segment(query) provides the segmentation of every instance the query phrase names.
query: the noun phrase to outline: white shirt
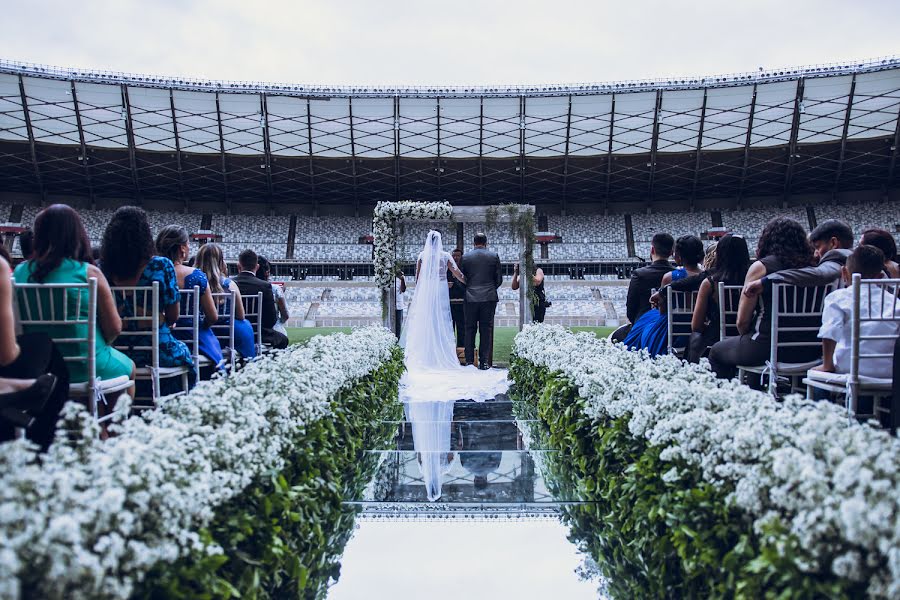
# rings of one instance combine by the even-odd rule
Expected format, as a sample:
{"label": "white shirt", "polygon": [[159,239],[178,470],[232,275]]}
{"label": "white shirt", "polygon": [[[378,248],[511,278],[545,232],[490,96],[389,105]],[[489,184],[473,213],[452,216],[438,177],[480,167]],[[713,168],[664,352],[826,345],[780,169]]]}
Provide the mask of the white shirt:
{"label": "white shirt", "polygon": [[407,307],[406,292],[401,292],[401,284],[399,279],[395,279],[396,295],[396,310],[405,311]]}
{"label": "white shirt", "polygon": [[[851,318],[853,302],[853,289],[848,287],[833,291],[826,298],[824,303],[821,326],[818,334],[819,338],[830,339],[836,342],[834,357],[835,373],[849,373],[851,360]],[[900,321],[862,321],[860,328],[861,335],[886,335],[895,338],[882,340],[861,340],[859,371],[860,376],[890,378],[892,373],[892,358],[865,358],[865,354],[893,354],[896,337],[900,335]],[[900,302],[895,306],[893,294],[887,292],[880,286],[863,284],[860,291],[860,312],[863,319],[868,318],[870,308],[875,315],[881,313],[884,318],[900,317]]]}

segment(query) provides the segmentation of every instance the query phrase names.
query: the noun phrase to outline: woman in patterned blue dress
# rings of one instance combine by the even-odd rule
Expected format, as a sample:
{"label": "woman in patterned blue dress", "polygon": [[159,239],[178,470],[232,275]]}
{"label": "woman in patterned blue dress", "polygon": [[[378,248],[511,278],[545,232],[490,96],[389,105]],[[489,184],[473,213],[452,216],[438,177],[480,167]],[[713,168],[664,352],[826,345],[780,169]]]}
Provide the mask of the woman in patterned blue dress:
{"label": "woman in patterned blue dress", "polygon": [[[224,259],[224,254],[220,245],[213,243],[207,243],[200,248],[197,254],[195,263],[196,267],[204,273],[209,283],[209,286],[213,293],[234,292],[236,301],[234,326],[235,348],[242,358],[248,359],[255,358],[257,351],[252,324],[244,318],[244,308],[239,290],[236,285],[231,285],[231,280],[226,276],[227,270]],[[217,324],[228,324],[228,316],[230,312],[230,300],[226,300],[217,305],[220,316]]]}
{"label": "woman in patterned blue dress", "polygon": [[[186,290],[199,287],[200,295],[199,354],[207,358],[217,369],[224,364],[221,345],[209,326],[218,319],[218,312],[211,295],[207,278],[203,272],[185,264],[189,255],[189,240],[187,232],[182,226],[170,225],[161,229],[156,238],[156,247],[158,252],[170,259],[174,266],[179,287]],[[193,317],[187,316],[179,319],[176,331],[176,335],[180,340],[192,340]]]}
{"label": "woman in patterned blue dress", "polygon": [[[172,328],[179,316],[179,293],[174,266],[168,258],[154,255],[153,240],[146,214],[142,209],[125,205],[115,212],[105,230],[101,250],[101,267],[112,286],[150,286],[155,282],[159,283],[159,308],[163,317],[159,327],[159,363],[161,367],[194,366],[190,349],[173,335]],[[135,317],[134,296],[115,293],[117,308],[122,317]],[[126,353],[139,366],[147,366],[153,362],[150,350],[131,350]],[[161,390],[164,395],[181,390],[180,378],[168,378],[161,381]],[[124,339],[135,346],[150,346],[153,340],[149,334],[145,337],[128,336]],[[137,331],[140,323],[126,320],[123,325],[126,330]],[[190,386],[194,383],[194,372],[192,368],[189,373]],[[138,382],[139,389],[146,382]]]}

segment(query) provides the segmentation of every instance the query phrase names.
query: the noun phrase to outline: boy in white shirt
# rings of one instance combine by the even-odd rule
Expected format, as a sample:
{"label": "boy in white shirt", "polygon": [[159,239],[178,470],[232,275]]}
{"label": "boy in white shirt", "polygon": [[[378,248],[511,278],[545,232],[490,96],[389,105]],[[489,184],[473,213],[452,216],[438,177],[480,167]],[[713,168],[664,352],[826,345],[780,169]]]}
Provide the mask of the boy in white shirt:
{"label": "boy in white shirt", "polygon": [[[851,357],[851,321],[853,301],[852,287],[846,287],[833,292],[826,297],[823,308],[822,323],[818,334],[823,346],[823,364],[814,370],[839,373],[849,373]],[[885,354],[885,358],[861,358],[859,365],[859,376],[890,378],[892,373],[892,357],[896,340],[900,332],[900,323],[896,321],[863,321],[861,325],[861,335],[876,335],[891,336],[887,339],[861,340],[860,345],[860,354]],[[863,279],[878,279],[883,278],[884,256],[881,250],[872,246],[863,245],[856,248],[850,256],[842,270],[843,281],[849,286],[855,273],[859,273]],[[862,285],[860,292],[860,313],[863,318],[868,318],[870,309],[873,313],[880,312],[886,318],[900,314],[900,302],[895,302],[893,291],[880,286]]]}

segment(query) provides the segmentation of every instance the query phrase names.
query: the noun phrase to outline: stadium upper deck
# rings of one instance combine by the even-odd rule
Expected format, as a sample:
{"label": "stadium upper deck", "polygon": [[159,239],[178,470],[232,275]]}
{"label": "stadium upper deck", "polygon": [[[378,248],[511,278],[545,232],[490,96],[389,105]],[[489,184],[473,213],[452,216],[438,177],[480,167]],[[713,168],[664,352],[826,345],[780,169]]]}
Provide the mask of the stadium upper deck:
{"label": "stadium upper deck", "polygon": [[207,81],[55,68],[0,61],[0,200],[35,203],[59,196],[103,206],[129,201],[164,210],[342,214],[363,213],[377,201],[402,198],[445,199],[459,205],[526,201],[545,212],[672,210],[700,207],[879,199],[889,195],[898,182],[897,155],[900,132],[900,59],[886,58],[859,63],[798,68],[739,75],[565,86],[420,88],[331,87]]}

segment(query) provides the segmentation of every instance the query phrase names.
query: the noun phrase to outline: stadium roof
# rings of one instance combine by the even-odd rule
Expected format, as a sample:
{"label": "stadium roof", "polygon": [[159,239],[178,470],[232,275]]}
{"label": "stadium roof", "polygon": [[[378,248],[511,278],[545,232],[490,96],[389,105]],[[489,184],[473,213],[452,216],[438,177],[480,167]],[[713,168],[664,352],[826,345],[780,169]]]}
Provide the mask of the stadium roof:
{"label": "stadium roof", "polygon": [[283,209],[334,206],[366,207],[386,198],[445,199],[457,204],[519,202],[540,205],[584,205],[613,210],[625,205],[655,206],[717,199],[723,202],[893,188],[897,181],[897,149],[900,132],[900,60],[894,57],[868,61],[719,76],[590,84],[500,87],[343,87],[207,81],[59,68],[0,60],[0,192],[46,197],[57,195],[159,201],[266,205]]}

